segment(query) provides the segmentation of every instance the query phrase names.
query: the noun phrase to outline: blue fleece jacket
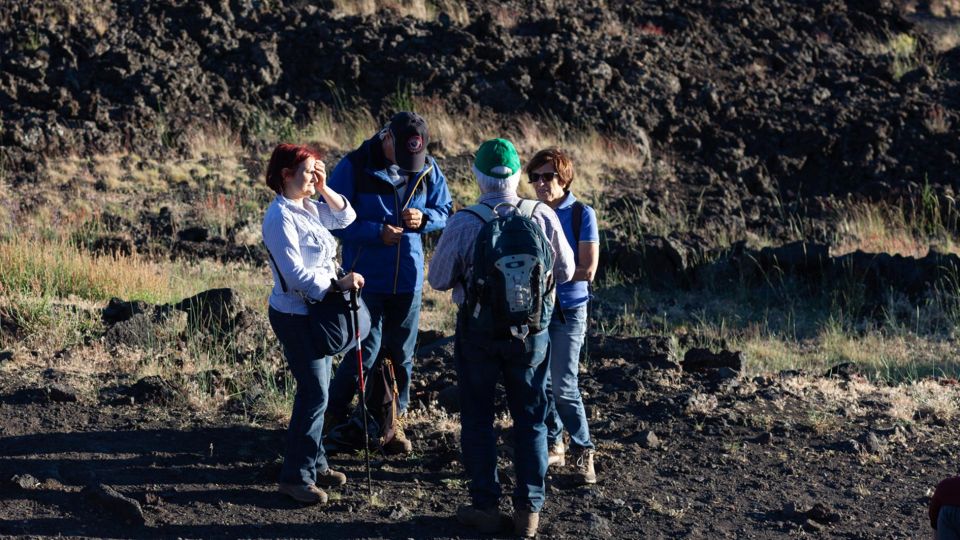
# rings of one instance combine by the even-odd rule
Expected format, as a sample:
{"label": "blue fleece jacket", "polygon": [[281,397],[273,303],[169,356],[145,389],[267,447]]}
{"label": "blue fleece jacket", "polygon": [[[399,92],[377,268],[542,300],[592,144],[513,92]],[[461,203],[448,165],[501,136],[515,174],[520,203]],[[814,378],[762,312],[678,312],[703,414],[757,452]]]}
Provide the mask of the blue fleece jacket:
{"label": "blue fleece jacket", "polygon": [[[424,272],[424,258],[421,235],[443,229],[452,207],[452,200],[443,174],[435,160],[428,155],[423,169],[408,178],[406,184],[398,188],[391,181],[387,170],[391,163],[384,157],[379,137],[375,136],[339,161],[328,180],[328,185],[349,200],[358,217],[349,227],[330,232],[341,239],[344,270],[358,272],[365,277],[365,290],[374,293],[388,293],[393,294],[419,292],[422,287]],[[416,208],[424,213],[424,222],[420,229],[412,230],[404,227],[401,213],[406,208]],[[380,237],[385,223],[405,228],[401,242],[394,246],[386,246]]]}

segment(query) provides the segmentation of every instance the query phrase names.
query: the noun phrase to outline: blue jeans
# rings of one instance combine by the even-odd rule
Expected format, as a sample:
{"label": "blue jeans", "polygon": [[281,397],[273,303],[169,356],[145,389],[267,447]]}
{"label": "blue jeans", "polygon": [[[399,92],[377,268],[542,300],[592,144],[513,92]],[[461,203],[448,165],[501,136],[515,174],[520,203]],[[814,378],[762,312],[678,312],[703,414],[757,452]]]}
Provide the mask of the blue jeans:
{"label": "blue jeans", "polygon": [[960,540],[960,507],[952,506],[942,506],[939,512],[937,524],[937,540]]}
{"label": "blue jeans", "polygon": [[[365,376],[376,360],[382,346],[394,362],[402,368],[396,371],[396,375],[399,392],[398,407],[401,414],[405,412],[409,403],[414,351],[417,337],[421,303],[421,291],[406,294],[386,294],[363,292],[363,298],[371,315],[371,329],[368,337],[361,342],[362,358]],[[330,386],[329,413],[332,418],[343,418],[349,413],[348,408],[357,391],[358,381],[356,350],[351,348],[344,356],[338,366]]]}
{"label": "blue jeans", "polygon": [[274,332],[282,345],[288,366],[297,384],[291,417],[286,436],[286,450],[280,474],[280,482],[303,485],[315,484],[317,471],[326,471],[328,466],[321,438],[324,415],[327,405],[328,389],[332,364],[329,356],[320,356],[311,337],[307,316],[282,313],[270,307],[269,312],[269,321]]}
{"label": "blue jeans", "polygon": [[455,359],[461,407],[461,444],[463,463],[470,481],[469,491],[474,506],[485,509],[497,508],[501,492],[497,469],[496,435],[493,428],[495,391],[498,379],[502,374],[509,409],[514,423],[514,464],[516,476],[513,503],[515,509],[539,512],[544,502],[547,465],[546,429],[544,422],[547,405],[545,388],[548,366],[546,359],[549,347],[548,331],[527,338],[525,343],[518,340],[502,341],[483,340],[465,334],[459,323],[455,345]]}
{"label": "blue jeans", "polygon": [[550,369],[547,381],[548,409],[546,421],[548,432],[548,444],[552,445],[560,439],[564,428],[569,432],[572,446],[583,448],[595,448],[590,437],[588,424],[580,392],[578,379],[580,350],[584,340],[587,323],[587,305],[562,310],[567,323],[561,322],[555,312],[549,328],[550,340]]}

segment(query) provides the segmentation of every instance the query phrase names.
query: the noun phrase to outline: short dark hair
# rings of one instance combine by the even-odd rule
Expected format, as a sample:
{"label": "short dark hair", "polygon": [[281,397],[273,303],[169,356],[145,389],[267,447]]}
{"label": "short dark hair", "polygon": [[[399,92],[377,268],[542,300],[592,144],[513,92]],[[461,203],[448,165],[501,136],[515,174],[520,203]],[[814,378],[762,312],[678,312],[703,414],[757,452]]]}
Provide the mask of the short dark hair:
{"label": "short dark hair", "polygon": [[567,191],[574,178],[574,170],[572,160],[567,152],[559,148],[554,147],[545,149],[537,152],[527,164],[524,170],[528,175],[533,171],[548,163],[553,163],[554,166],[564,189]]}
{"label": "short dark hair", "polygon": [[282,194],[283,188],[283,170],[295,168],[309,157],[319,160],[321,157],[317,151],[309,147],[302,145],[297,145],[286,143],[282,143],[277,145],[273,151],[266,170],[266,185],[278,194]]}

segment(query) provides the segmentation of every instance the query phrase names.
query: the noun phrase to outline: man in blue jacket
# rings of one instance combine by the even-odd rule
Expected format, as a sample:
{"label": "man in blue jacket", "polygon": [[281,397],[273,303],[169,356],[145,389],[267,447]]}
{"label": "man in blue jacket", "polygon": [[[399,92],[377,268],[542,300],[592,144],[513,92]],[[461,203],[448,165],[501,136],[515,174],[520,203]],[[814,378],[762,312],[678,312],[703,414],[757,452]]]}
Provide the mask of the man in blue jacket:
{"label": "man in blue jacket", "polygon": [[[444,176],[435,160],[426,153],[429,137],[426,121],[413,112],[400,112],[393,116],[385,128],[340,160],[327,182],[330,187],[347,198],[358,216],[350,226],[332,232],[342,240],[342,258],[345,269],[362,274],[366,279],[362,296],[371,313],[371,332],[361,345],[365,372],[372,366],[382,345],[395,363],[403,367],[396,373],[399,389],[398,407],[401,416],[408,406],[413,357],[421,305],[421,295],[424,273],[424,257],[421,235],[443,229],[453,204]],[[341,361],[330,386],[327,413],[332,421],[337,422],[348,415],[348,407],[357,389],[357,366],[355,361]],[[407,453],[413,448],[399,427],[397,436],[384,450],[396,453]],[[356,352],[351,350],[344,358],[355,358]]]}

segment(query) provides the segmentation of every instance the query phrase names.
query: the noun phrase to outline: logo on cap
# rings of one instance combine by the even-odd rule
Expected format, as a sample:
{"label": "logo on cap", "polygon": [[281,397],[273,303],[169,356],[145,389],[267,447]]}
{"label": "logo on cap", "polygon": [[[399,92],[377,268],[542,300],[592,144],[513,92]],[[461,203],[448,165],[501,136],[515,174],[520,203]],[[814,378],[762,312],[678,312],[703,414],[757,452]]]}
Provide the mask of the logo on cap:
{"label": "logo on cap", "polygon": [[415,154],[420,152],[423,148],[423,138],[419,135],[415,135],[410,137],[407,141],[407,149],[411,154]]}

